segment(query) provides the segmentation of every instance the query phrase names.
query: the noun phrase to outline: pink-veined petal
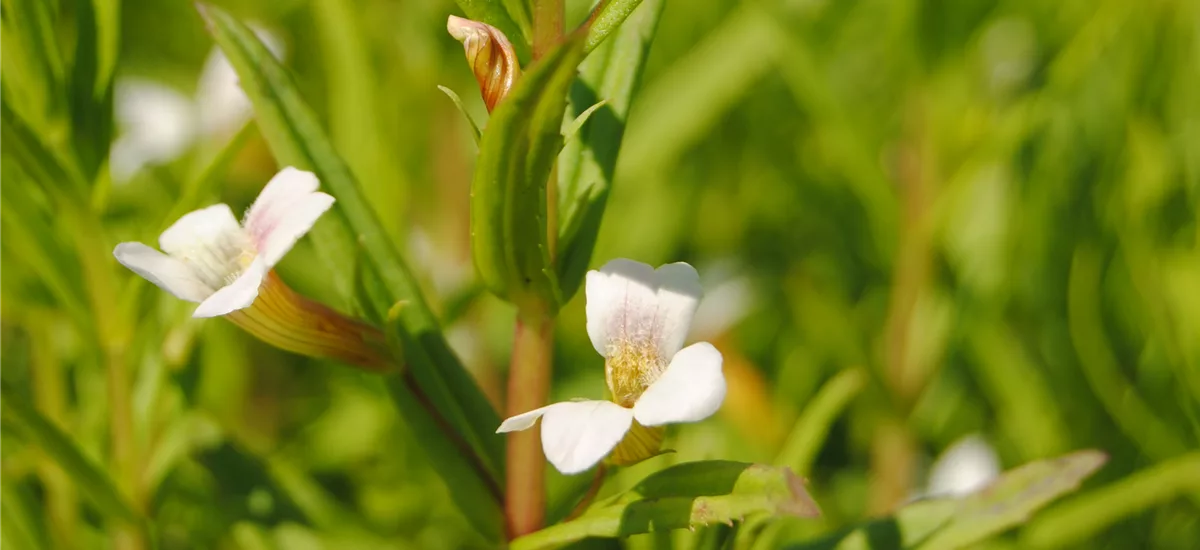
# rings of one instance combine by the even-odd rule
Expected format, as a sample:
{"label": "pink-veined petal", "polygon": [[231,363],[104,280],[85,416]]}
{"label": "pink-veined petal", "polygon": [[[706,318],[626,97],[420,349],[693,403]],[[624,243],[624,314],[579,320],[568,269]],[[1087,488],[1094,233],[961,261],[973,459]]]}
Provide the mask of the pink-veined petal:
{"label": "pink-veined petal", "polygon": [[197,277],[193,271],[183,263],[142,243],[134,242],[125,242],[117,245],[113,252],[115,258],[123,265],[157,286],[178,298],[193,302],[201,302],[212,294],[213,290]]}
{"label": "pink-veined petal", "polygon": [[199,305],[193,314],[194,318],[204,318],[224,315],[234,311],[248,307],[254,302],[258,295],[259,289],[268,270],[262,260],[258,257],[232,283],[218,290]]}
{"label": "pink-veined petal", "polygon": [[294,243],[310,229],[315,222],[335,201],[331,196],[318,192],[319,182],[314,174],[291,167],[285,167],[271,179],[248,211],[244,221],[245,228],[269,268],[275,265],[290,249]]}
{"label": "pink-veined petal", "polygon": [[671,423],[699,421],[709,417],[720,408],[726,393],[726,383],[722,371],[723,359],[721,353],[708,342],[699,342],[679,351],[659,378],[645,390],[633,407],[634,416],[638,422],[646,426],[655,426]]}
{"label": "pink-veined petal", "polygon": [[298,239],[305,235],[313,226],[322,214],[330,208],[335,201],[333,197],[324,193],[316,192],[294,202],[286,216],[279,219],[274,226],[262,236],[259,245],[259,254],[269,268],[274,266],[291,249]]}
{"label": "pink-veined petal", "polygon": [[625,259],[616,259],[607,263],[598,271],[590,271],[587,275],[585,292],[588,334],[597,352],[607,357],[615,342],[654,346],[661,358],[671,357],[682,347],[702,293],[698,275],[693,267],[685,263],[666,264],[655,270],[646,264]]}

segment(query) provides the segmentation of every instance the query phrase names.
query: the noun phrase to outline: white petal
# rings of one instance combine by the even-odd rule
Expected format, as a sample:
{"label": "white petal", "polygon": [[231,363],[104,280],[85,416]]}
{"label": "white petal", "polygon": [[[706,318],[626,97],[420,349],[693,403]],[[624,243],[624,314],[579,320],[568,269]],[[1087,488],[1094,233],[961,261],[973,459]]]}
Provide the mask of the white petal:
{"label": "white petal", "polygon": [[611,343],[622,341],[656,346],[661,358],[671,357],[682,347],[702,292],[696,270],[686,263],[667,264],[656,270],[645,264],[625,259],[616,259],[609,262],[598,271],[589,271],[586,281],[586,308],[588,333],[597,352],[607,356]]}
{"label": "white petal", "polygon": [[619,443],[631,426],[633,417],[632,411],[609,401],[574,401],[551,405],[544,413],[542,432],[543,449],[548,460],[563,474],[572,474],[583,472],[601,461]]}
{"label": "white petal", "polygon": [[533,426],[539,418],[544,416],[542,431],[543,450],[548,460],[563,474],[575,474],[589,469],[609,454],[621,440],[632,424],[632,411],[608,401],[571,401],[554,404],[509,418],[503,422],[497,433],[525,430]]}
{"label": "white petal", "polygon": [[946,449],[934,463],[931,469],[927,494],[931,496],[962,496],[983,488],[999,474],[1000,464],[995,452],[985,439],[975,433],[961,439]]}
{"label": "white petal", "polygon": [[123,265],[162,289],[181,299],[193,302],[201,302],[214,292],[197,277],[195,273],[183,263],[144,244],[135,242],[118,243],[113,252],[115,258]]}
{"label": "white petal", "polygon": [[232,283],[214,293],[200,304],[192,315],[196,318],[204,318],[224,315],[250,306],[257,297],[262,282],[268,270],[261,258],[258,258]]}
{"label": "white petal", "polygon": [[726,393],[726,385],[722,370],[723,359],[719,351],[708,342],[700,342],[683,349],[676,354],[660,378],[648,387],[633,407],[634,416],[641,425],[650,426],[681,422],[695,422],[709,417],[719,409]]}
{"label": "white petal", "polygon": [[216,251],[237,242],[241,237],[242,230],[230,208],[224,204],[216,204],[184,215],[160,235],[159,242],[161,249],[172,256],[185,254],[196,249],[210,249]]}
{"label": "white petal", "polygon": [[551,405],[508,418],[502,422],[501,426],[496,431],[496,433],[507,433],[515,431],[522,431],[533,427],[538,419],[542,417],[546,410],[553,405]]}
{"label": "white petal", "polygon": [[317,191],[319,184],[315,174],[288,167],[280,171],[267,185],[247,213],[244,225],[268,267],[274,266],[290,249],[299,238],[309,231],[318,218],[331,207],[334,201],[333,197]]}

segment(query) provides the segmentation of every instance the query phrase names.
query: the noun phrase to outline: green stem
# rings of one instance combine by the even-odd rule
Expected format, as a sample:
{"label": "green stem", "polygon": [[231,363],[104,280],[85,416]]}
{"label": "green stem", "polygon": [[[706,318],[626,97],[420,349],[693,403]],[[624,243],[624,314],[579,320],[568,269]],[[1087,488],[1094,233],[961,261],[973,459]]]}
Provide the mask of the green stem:
{"label": "green stem", "polygon": [[[540,529],[544,520],[545,502],[544,479],[545,460],[542,455],[539,424],[532,429],[510,433],[508,437],[506,468],[507,490],[505,496],[505,509],[510,537],[514,538]],[[506,409],[508,417],[542,407],[547,401],[550,376],[550,363],[553,339],[553,320],[543,316],[528,318],[519,315],[516,327],[509,374]]]}

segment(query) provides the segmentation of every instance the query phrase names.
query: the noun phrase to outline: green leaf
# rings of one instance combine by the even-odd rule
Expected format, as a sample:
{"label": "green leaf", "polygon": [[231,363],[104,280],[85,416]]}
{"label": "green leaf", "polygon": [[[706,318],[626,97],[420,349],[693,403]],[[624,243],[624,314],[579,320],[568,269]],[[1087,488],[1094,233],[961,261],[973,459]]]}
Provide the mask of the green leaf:
{"label": "green leaf", "polygon": [[461,99],[456,92],[445,86],[438,85],[438,89],[448,96],[453,103],[469,124],[472,130],[472,136],[477,146],[480,144],[482,132],[479,127],[466,109]]}
{"label": "green leaf", "polygon": [[612,183],[634,93],[638,88],[645,59],[663,7],[663,0],[650,0],[621,27],[616,36],[590,55],[582,65],[580,78],[573,85],[570,98],[570,115],[577,118],[601,101],[606,103],[587,119],[577,138],[570,141],[559,156],[559,217],[558,262],[559,282],[564,301],[568,300],[577,292],[589,264]]}
{"label": "green leaf", "polygon": [[4,29],[0,36],[0,55],[6,76],[0,84],[4,88],[5,99],[13,103],[16,111],[33,125],[50,143],[60,143],[53,136],[64,137],[69,129],[65,118],[64,71],[53,16],[53,4],[44,0],[3,0],[0,21]]}
{"label": "green leaf", "polygon": [[631,490],[594,506],[577,519],[556,525],[514,540],[511,545],[512,550],[536,550],[557,548],[591,537],[621,537],[635,534],[740,521],[753,514],[767,514],[773,516],[815,517],[821,513],[805,488],[803,481],[786,468],[729,461],[704,461],[680,464],[648,476]]}
{"label": "green leaf", "polygon": [[75,483],[82,493],[91,500],[101,514],[141,526],[143,519],[112,479],[75,444],[71,437],[35,410],[23,397],[5,385],[0,387],[0,411],[5,422],[13,424],[63,470]]}
{"label": "green leaf", "polygon": [[20,486],[13,480],[5,479],[0,486],[0,521],[5,526],[0,532],[0,547],[35,550],[48,547],[44,527],[37,519],[36,511],[38,499],[34,498],[26,488]]}
{"label": "green leaf", "polygon": [[112,72],[115,67],[117,31],[116,3],[112,0],[75,0],[76,29],[74,62],[69,81],[71,124],[74,150],[85,178],[90,181],[95,179],[107,158],[113,131],[113,99]]}
{"label": "green leaf", "polygon": [[457,4],[463,11],[468,19],[482,22],[497,28],[510,40],[519,59],[523,65],[529,61],[531,52],[530,47],[532,31],[528,13],[525,15],[520,26],[506,8],[508,1],[492,0],[457,0]]}
{"label": "green leaf", "polygon": [[793,546],[793,550],[835,549],[840,550],[866,550],[874,548],[917,548],[924,550],[960,548],[977,543],[1022,523],[1050,502],[1072,491],[1106,461],[1106,456],[1098,451],[1088,450],[1065,455],[1061,457],[1033,462],[1007,472],[984,489],[960,498],[944,498],[918,501],[904,507],[891,517],[873,521],[825,539]]}
{"label": "green leaf", "polygon": [[[337,199],[337,204],[314,229],[314,245],[325,261],[337,266],[353,266],[358,263],[360,246],[365,260],[360,272],[374,280],[365,286],[384,290],[386,295],[375,295],[372,303],[358,305],[379,319],[394,304],[404,302],[397,323],[413,344],[405,347],[406,368],[411,372],[433,408],[444,413],[453,423],[445,437],[460,437],[470,443],[490,472],[502,471],[503,439],[493,435],[500,419],[479,388],[451,351],[430,308],[420,293],[416,279],[382,228],[370,202],[363,195],[360,186],[318,123],[317,117],[300,96],[289,74],[247,27],[217,8],[201,6],[201,10],[215,39],[233,65],[242,86],[254,105],[259,127],[280,164],[314,170],[325,189]],[[358,295],[354,269],[337,269],[335,284],[347,301]],[[476,476],[475,472],[452,469],[456,461],[430,454],[431,461],[443,477]],[[473,507],[463,507],[469,518],[481,514]],[[500,483],[496,480],[478,480],[482,483]],[[412,410],[407,404],[400,404],[402,410]],[[409,418],[410,422],[421,422],[423,418]]]}
{"label": "green leaf", "polygon": [[855,369],[842,372],[825,384],[803,411],[786,441],[776,460],[776,465],[789,467],[802,475],[807,474],[833,423],[853,398],[860,392],[867,382],[867,376],[864,371]]}
{"label": "green leaf", "polygon": [[1101,488],[1082,494],[1040,516],[1022,532],[1021,548],[1061,548],[1079,544],[1100,533],[1114,523],[1180,497],[1190,495],[1194,499],[1200,495],[1200,453],[1194,452],[1149,467],[1128,477]]}
{"label": "green leaf", "polygon": [[583,56],[581,35],[575,35],[549,53],[522,76],[495,109],[483,135],[471,190],[472,249],[476,267],[482,281],[493,293],[516,304],[519,310],[549,313],[557,309],[559,300],[556,274],[551,268],[547,229],[546,184],[564,140],[560,133],[568,88],[574,79],[576,69]]}
{"label": "green leaf", "polygon": [[613,32],[617,31],[634,10],[641,4],[643,0],[610,0],[602,5],[597,13],[593,14],[585,45],[585,51],[590,52],[594,50],[604,42]]}

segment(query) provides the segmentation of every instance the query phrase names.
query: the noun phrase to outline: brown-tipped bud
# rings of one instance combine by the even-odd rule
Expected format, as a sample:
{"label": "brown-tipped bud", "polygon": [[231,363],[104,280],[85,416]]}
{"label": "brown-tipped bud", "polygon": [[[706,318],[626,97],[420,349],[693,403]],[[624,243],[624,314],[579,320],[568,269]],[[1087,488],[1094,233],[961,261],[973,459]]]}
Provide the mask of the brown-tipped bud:
{"label": "brown-tipped bud", "polygon": [[450,35],[463,44],[467,59],[479,84],[482,96],[490,113],[501,99],[506,95],[520,73],[520,66],[512,44],[499,29],[483,23],[450,15],[446,26]]}

